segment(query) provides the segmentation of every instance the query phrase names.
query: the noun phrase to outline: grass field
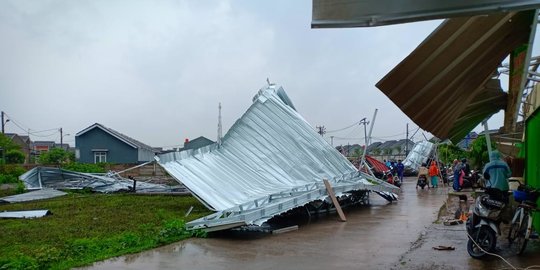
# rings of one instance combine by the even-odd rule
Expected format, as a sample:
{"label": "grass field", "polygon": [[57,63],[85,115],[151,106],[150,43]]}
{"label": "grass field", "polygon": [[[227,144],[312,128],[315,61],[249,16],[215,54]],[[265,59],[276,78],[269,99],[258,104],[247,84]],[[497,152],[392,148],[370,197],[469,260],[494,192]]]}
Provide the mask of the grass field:
{"label": "grass field", "polygon": [[[63,197],[33,202],[0,205],[0,211],[49,209],[53,215],[35,219],[0,219],[0,269],[67,269],[78,266],[87,265],[93,262],[129,253],[133,253],[181,240],[193,236],[205,236],[202,232],[185,231],[184,223],[211,213],[194,198],[189,196],[147,195],[123,194],[93,194],[71,193]],[[191,205],[195,207],[188,217],[183,217]]]}

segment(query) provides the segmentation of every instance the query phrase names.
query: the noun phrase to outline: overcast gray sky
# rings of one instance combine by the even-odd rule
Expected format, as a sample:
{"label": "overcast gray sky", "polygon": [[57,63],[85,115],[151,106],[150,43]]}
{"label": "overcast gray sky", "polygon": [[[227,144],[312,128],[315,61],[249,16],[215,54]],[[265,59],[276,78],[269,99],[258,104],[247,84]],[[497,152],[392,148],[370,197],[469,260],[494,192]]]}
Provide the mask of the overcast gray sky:
{"label": "overcast gray sky", "polygon": [[[56,131],[34,132],[62,127],[67,136],[63,139],[73,145],[76,133],[97,122],[153,146],[172,146],[182,144],[184,139],[203,135],[215,141],[217,132],[218,102],[222,103],[224,134],[250,105],[252,97],[269,80],[283,86],[299,112],[312,126],[325,125],[328,131],[348,126],[364,117],[371,118],[376,107],[379,111],[373,133],[376,138],[403,139],[407,122],[412,130],[417,126],[373,85],[412,51],[442,21],[434,21],[370,28],[336,29],[311,29],[311,0],[293,1],[76,1],[17,1],[2,0],[0,5],[0,107],[13,121],[6,124],[6,132],[25,133],[29,127],[33,140],[60,140]],[[362,126],[331,134],[336,136],[334,144],[356,143],[363,134]],[[420,131],[415,139],[422,138]]]}

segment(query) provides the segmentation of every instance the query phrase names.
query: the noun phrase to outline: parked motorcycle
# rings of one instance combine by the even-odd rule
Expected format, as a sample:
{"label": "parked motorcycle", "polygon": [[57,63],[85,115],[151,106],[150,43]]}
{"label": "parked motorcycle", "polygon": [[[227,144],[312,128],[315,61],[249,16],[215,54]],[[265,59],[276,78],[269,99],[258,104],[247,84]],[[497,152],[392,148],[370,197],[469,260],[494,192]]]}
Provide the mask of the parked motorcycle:
{"label": "parked motorcycle", "polygon": [[418,178],[417,182],[417,186],[420,186],[423,190],[427,184],[427,176],[425,175],[419,175]]}
{"label": "parked motorcycle", "polygon": [[[460,185],[460,190],[464,188],[478,188],[483,186],[481,179],[482,180],[481,172],[477,170],[473,170],[472,169],[471,174],[463,176],[463,182],[461,186]],[[447,182],[448,180],[449,185],[453,185],[454,178],[453,174],[449,174],[447,177]]]}
{"label": "parked motorcycle", "polygon": [[466,226],[467,232],[469,239],[467,245],[467,250],[470,256],[476,259],[481,259],[486,255],[486,251],[492,253],[496,249],[497,235],[501,234],[499,226],[501,221],[500,216],[502,210],[505,206],[507,201],[503,192],[497,189],[490,188],[486,188],[484,193],[476,198],[473,214],[467,219]]}

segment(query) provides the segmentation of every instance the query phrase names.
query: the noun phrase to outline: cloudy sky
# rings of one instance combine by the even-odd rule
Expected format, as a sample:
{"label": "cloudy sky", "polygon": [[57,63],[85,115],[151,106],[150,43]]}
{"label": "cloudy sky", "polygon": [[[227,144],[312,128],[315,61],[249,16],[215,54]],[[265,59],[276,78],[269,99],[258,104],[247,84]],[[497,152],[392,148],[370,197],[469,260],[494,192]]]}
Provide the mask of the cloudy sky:
{"label": "cloudy sky", "polygon": [[[312,126],[323,125],[330,131],[349,126],[365,117],[371,118],[376,107],[379,111],[373,133],[375,137],[383,139],[403,139],[407,122],[413,132],[417,126],[373,85],[412,51],[442,21],[435,21],[371,28],[337,29],[311,29],[311,0],[293,1],[94,1],[46,1],[2,0],[0,6],[0,108],[14,121],[6,123],[6,132],[29,133],[34,140],[59,140],[58,128],[63,127],[66,141],[73,145],[76,133],[97,122],[114,129],[153,146],[174,146],[182,144],[184,139],[203,135],[215,141],[218,113],[218,102],[222,103],[223,127],[226,132],[251,104],[251,99],[269,78],[271,82],[283,86],[299,111]],[[359,125],[333,134],[335,144],[355,143],[364,133]],[[416,134],[415,139],[422,139],[421,131]]]}

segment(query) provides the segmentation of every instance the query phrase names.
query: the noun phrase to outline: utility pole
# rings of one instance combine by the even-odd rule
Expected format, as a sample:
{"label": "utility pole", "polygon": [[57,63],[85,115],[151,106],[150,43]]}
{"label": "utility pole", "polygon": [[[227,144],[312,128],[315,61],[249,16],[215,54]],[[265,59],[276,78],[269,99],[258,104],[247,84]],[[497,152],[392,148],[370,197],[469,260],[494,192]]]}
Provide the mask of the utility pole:
{"label": "utility pole", "polygon": [[324,126],[316,126],[316,129],[318,129],[318,133],[322,136],[324,136],[324,135],[326,132],[326,130]]}
{"label": "utility pole", "polygon": [[60,133],[60,145],[63,150],[63,132],[62,128],[59,129]]}
{"label": "utility pole", "polygon": [[331,144],[332,148],[334,145],[333,144],[333,140],[334,136],[330,136],[331,140]]}
{"label": "utility pole", "polygon": [[360,120],[359,124],[363,125],[364,127],[364,133],[365,145],[365,149],[367,149],[368,139],[366,125],[369,125],[370,122],[364,117],[364,118]]}
{"label": "utility pole", "polygon": [[406,158],[408,155],[408,143],[409,137],[408,122],[406,125],[406,139],[405,154]]}
{"label": "utility pole", "polygon": [[5,134],[5,126],[4,117],[4,113],[5,112],[1,111],[1,128],[2,134]]}

